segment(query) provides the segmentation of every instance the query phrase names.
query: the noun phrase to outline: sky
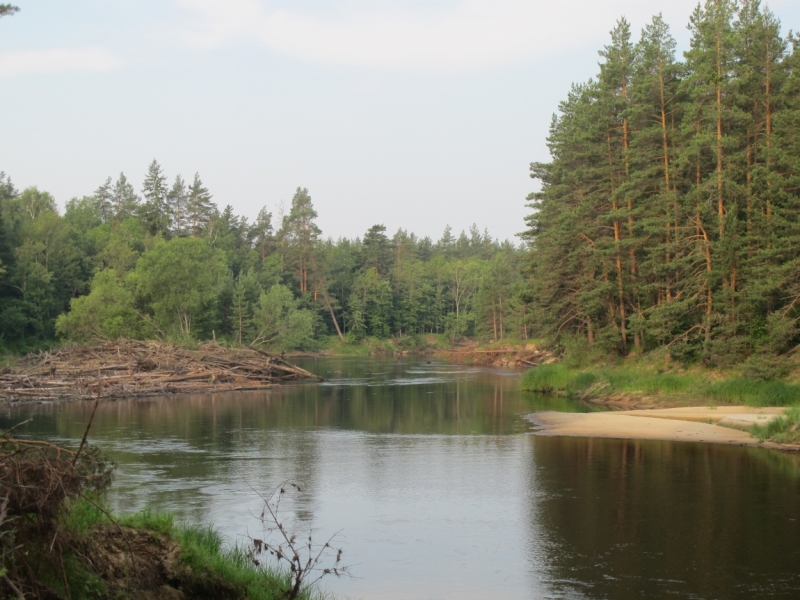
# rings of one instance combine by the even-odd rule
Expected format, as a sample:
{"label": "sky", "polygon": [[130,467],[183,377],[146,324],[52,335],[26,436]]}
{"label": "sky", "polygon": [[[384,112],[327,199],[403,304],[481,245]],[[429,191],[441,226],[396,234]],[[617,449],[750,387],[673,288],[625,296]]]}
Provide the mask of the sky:
{"label": "sky", "polygon": [[[437,239],[448,223],[457,234],[474,223],[497,239],[511,238],[523,229],[527,195],[537,187],[529,175],[529,162],[548,160],[546,137],[551,118],[572,84],[596,75],[598,55],[618,17],[625,15],[637,33],[655,13],[663,13],[682,49],[689,45],[686,24],[697,0],[69,0],[16,0],[21,12],[0,20],[0,166],[19,189],[34,185],[53,194],[61,206],[72,197],[90,195],[106,178],[124,172],[139,189],[148,164],[156,158],[171,180],[178,174],[189,180],[198,172],[218,203],[252,219],[264,205],[276,215],[289,204],[297,186],[309,189],[325,237],[359,237],[374,224],[384,224],[391,234],[400,228]],[[774,0],[769,4],[787,29],[800,29],[800,1]]]}

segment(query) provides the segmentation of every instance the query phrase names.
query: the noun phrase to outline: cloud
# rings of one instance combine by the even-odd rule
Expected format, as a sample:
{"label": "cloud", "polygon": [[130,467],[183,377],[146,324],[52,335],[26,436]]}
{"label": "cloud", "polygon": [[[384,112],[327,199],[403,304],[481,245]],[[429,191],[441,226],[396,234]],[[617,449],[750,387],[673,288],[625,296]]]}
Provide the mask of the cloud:
{"label": "cloud", "polygon": [[[661,3],[636,0],[452,0],[447,9],[415,11],[402,2],[382,2],[382,9],[341,10],[328,13],[271,8],[260,0],[176,0],[192,17],[193,24],[184,34],[184,40],[195,46],[210,47],[233,42],[255,42],[276,52],[309,62],[387,69],[454,71],[481,69],[540,58],[604,38],[618,16],[625,15],[635,23],[642,22],[661,9]],[[682,27],[697,0],[673,0],[665,10],[665,18],[673,16]]]}
{"label": "cloud", "polygon": [[67,71],[105,71],[119,67],[122,61],[101,48],[85,48],[81,49],[61,48],[54,49],[23,51],[0,54],[0,79],[16,77],[31,74],[53,73]]}

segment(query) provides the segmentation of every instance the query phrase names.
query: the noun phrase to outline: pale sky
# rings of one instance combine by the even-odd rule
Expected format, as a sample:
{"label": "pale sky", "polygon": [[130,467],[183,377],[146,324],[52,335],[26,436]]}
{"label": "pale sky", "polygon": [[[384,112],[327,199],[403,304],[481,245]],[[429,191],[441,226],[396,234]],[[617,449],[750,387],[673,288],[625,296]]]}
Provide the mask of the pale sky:
{"label": "pale sky", "polygon": [[[683,48],[687,41],[686,23],[696,0],[328,0],[16,0],[22,12],[0,20],[0,165],[20,190],[33,184],[52,193],[61,206],[71,197],[91,194],[106,178],[124,172],[139,189],[147,165],[156,157],[171,180],[178,172],[189,180],[197,170],[221,207],[228,204],[251,219],[263,205],[275,212],[280,204],[289,202],[297,186],[309,188],[324,235],[355,237],[376,223],[438,238],[447,223],[457,232],[475,223],[499,238],[509,238],[524,228],[525,196],[535,187],[527,172],[530,161],[547,160],[546,136],[550,118],[572,83],[596,74],[598,54],[617,18],[625,14],[637,33],[653,14],[662,12]],[[770,3],[786,29],[800,29],[800,1],[776,0]]]}

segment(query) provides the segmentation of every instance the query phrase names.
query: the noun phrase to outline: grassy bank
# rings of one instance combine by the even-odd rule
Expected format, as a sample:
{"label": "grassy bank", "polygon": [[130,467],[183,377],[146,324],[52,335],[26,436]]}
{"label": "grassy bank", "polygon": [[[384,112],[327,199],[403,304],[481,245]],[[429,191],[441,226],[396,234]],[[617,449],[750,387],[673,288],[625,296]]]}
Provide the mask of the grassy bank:
{"label": "grassy bank", "polygon": [[752,434],[762,441],[770,441],[783,444],[800,444],[800,406],[794,406],[786,410],[784,416],[778,418],[764,425],[755,425],[752,429]]}
{"label": "grassy bank", "polygon": [[[47,598],[53,600],[132,599],[169,600],[289,600],[317,595],[312,583],[322,567],[299,562],[307,547],[288,539],[281,545],[254,539],[249,546],[226,547],[220,534],[212,528],[177,524],[169,514],[154,514],[146,510],[130,516],[115,517],[102,499],[113,478],[114,466],[99,449],[82,443],[76,450],[58,446],[48,441],[12,438],[9,431],[0,434],[0,598]],[[347,570],[339,565],[340,551],[330,570],[337,576]],[[266,533],[272,521],[260,521]],[[270,560],[269,549],[277,562]]]}
{"label": "grassy bank", "polygon": [[[144,510],[133,515],[110,519],[108,510],[101,508],[98,500],[81,498],[65,505],[58,522],[59,537],[70,542],[48,551],[30,543],[25,559],[39,564],[36,575],[37,585],[50,590],[51,597],[77,600],[112,598],[125,600],[144,597],[237,600],[278,600],[287,597],[286,592],[290,587],[289,579],[282,572],[263,566],[256,566],[243,547],[226,548],[222,536],[211,527],[178,524],[171,515]],[[298,597],[311,598],[307,592]]]}
{"label": "grassy bank", "polygon": [[521,385],[524,390],[552,393],[564,393],[575,398],[596,399],[609,398],[615,396],[648,396],[678,404],[742,404],[750,406],[790,406],[800,404],[800,385],[781,381],[764,381],[735,376],[724,378],[708,372],[660,373],[638,366],[616,366],[575,369],[560,363],[540,365],[526,372],[522,379]]}
{"label": "grassy bank", "polygon": [[643,400],[649,400],[657,404],[694,406],[711,405],[744,405],[754,407],[788,407],[784,415],[765,424],[752,426],[751,433],[760,440],[784,444],[800,444],[800,385],[780,380],[758,380],[735,375],[725,376],[720,373],[702,370],[676,373],[659,372],[650,365],[597,366],[586,368],[576,368],[564,363],[552,363],[538,366],[526,372],[521,381],[522,389],[528,391],[563,394],[569,397],[618,406],[635,405]]}
{"label": "grassy bank", "polygon": [[[167,584],[178,589],[191,598],[216,598],[258,600],[275,600],[286,597],[284,590],[289,589],[289,580],[283,573],[267,567],[256,566],[241,547],[226,548],[221,534],[212,527],[180,524],[169,513],[154,513],[146,509],[135,514],[114,519],[127,532],[146,533],[148,538],[159,542],[154,550],[157,555],[159,547],[169,549],[174,542],[172,553],[168,550],[160,559],[167,562],[172,561],[167,570]],[[116,532],[116,525],[96,505],[80,499],[65,512],[64,528],[92,544],[97,537]],[[118,592],[115,597],[137,597],[136,581],[101,581],[93,582],[94,589]],[[76,579],[90,581],[94,574],[88,573]],[[144,552],[154,552],[152,546]],[[94,597],[90,594],[83,594],[85,598]],[[76,580],[71,587],[78,587]],[[74,588],[72,597],[77,598]],[[133,554],[137,553],[134,545]]]}

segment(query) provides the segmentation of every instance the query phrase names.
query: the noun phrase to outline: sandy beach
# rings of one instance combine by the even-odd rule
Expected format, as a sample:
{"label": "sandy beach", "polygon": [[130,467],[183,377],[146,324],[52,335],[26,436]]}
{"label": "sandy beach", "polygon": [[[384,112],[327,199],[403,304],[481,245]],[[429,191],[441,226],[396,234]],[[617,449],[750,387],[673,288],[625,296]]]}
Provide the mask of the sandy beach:
{"label": "sandy beach", "polygon": [[550,411],[530,414],[527,418],[539,427],[535,433],[540,435],[662,440],[745,445],[790,449],[791,447],[770,443],[761,443],[747,431],[754,424],[764,424],[784,413],[785,408],[755,408],[738,406],[734,407],[696,407],[587,413],[563,413]]}

